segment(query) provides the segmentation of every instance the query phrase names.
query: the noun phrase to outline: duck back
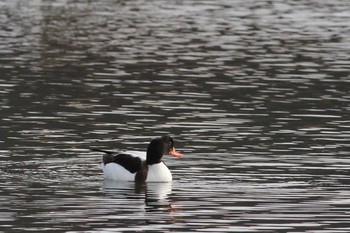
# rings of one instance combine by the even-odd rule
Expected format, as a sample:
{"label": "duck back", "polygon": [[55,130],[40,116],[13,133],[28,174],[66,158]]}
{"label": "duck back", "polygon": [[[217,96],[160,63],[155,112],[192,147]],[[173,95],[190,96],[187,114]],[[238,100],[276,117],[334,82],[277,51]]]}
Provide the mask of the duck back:
{"label": "duck back", "polygon": [[142,169],[142,162],[141,158],[132,156],[133,155],[127,154],[119,154],[114,157],[114,162],[118,164],[123,167],[131,173],[134,173]]}

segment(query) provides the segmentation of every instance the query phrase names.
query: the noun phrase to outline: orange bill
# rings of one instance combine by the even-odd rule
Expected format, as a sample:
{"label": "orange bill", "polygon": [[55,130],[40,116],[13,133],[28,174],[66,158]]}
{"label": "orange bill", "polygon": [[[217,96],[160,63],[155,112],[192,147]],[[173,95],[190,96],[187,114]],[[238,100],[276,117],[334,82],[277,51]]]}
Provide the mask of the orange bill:
{"label": "orange bill", "polygon": [[179,153],[174,149],[176,148],[172,148],[172,150],[170,150],[169,155],[179,158],[185,157],[184,156],[184,155],[180,153]]}

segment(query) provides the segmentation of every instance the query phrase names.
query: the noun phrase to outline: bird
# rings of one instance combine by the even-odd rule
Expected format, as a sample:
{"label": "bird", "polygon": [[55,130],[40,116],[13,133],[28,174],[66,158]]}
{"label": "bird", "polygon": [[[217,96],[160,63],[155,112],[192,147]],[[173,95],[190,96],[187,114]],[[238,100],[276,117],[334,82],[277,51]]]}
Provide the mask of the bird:
{"label": "bird", "polygon": [[170,155],[179,158],[185,157],[184,155],[176,151],[173,138],[171,136],[165,135],[165,136],[154,138],[149,144],[146,152],[134,151],[128,151],[121,153],[93,148],[90,150],[104,153],[102,160],[101,167],[103,171],[105,179],[124,181],[147,182],[168,182],[172,181],[172,174],[168,168],[162,160],[163,155]]}

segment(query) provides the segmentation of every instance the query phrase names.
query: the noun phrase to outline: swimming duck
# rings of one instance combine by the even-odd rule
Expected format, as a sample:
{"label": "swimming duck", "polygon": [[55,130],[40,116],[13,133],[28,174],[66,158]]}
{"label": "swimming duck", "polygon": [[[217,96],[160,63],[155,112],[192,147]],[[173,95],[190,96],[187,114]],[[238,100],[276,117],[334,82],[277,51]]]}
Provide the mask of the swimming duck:
{"label": "swimming duck", "polygon": [[173,137],[168,136],[164,136],[153,139],[147,147],[147,153],[136,151],[127,151],[116,155],[114,152],[96,149],[92,149],[93,151],[97,151],[105,153],[102,160],[101,167],[104,173],[104,177],[108,179],[125,181],[148,182],[167,182],[172,181],[172,174],[162,160],[163,155],[168,154],[175,157],[182,158],[184,155],[175,150]]}

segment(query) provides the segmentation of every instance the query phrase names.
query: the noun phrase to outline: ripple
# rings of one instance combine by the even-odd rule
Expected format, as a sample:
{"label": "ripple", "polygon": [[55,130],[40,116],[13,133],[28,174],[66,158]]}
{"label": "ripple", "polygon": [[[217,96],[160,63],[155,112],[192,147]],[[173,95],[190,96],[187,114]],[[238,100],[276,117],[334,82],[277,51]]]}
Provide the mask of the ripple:
{"label": "ripple", "polygon": [[[292,1],[194,1],[166,2],[141,0],[124,2],[109,0],[102,2],[67,1],[56,0],[48,2],[37,1],[21,3],[15,1],[1,1],[0,82],[0,138],[2,162],[0,166],[0,231],[80,231],[99,232],[104,231],[265,232],[278,231],[347,232],[344,222],[348,221],[348,172],[349,122],[346,115],[350,100],[348,92],[349,74],[348,4],[340,0],[329,2]],[[170,188],[155,185],[137,186],[133,184],[104,183],[99,166],[100,156],[87,150],[92,147],[145,150],[150,139],[162,133],[175,136],[177,149],[187,155],[181,160],[163,157],[175,177]]]}

